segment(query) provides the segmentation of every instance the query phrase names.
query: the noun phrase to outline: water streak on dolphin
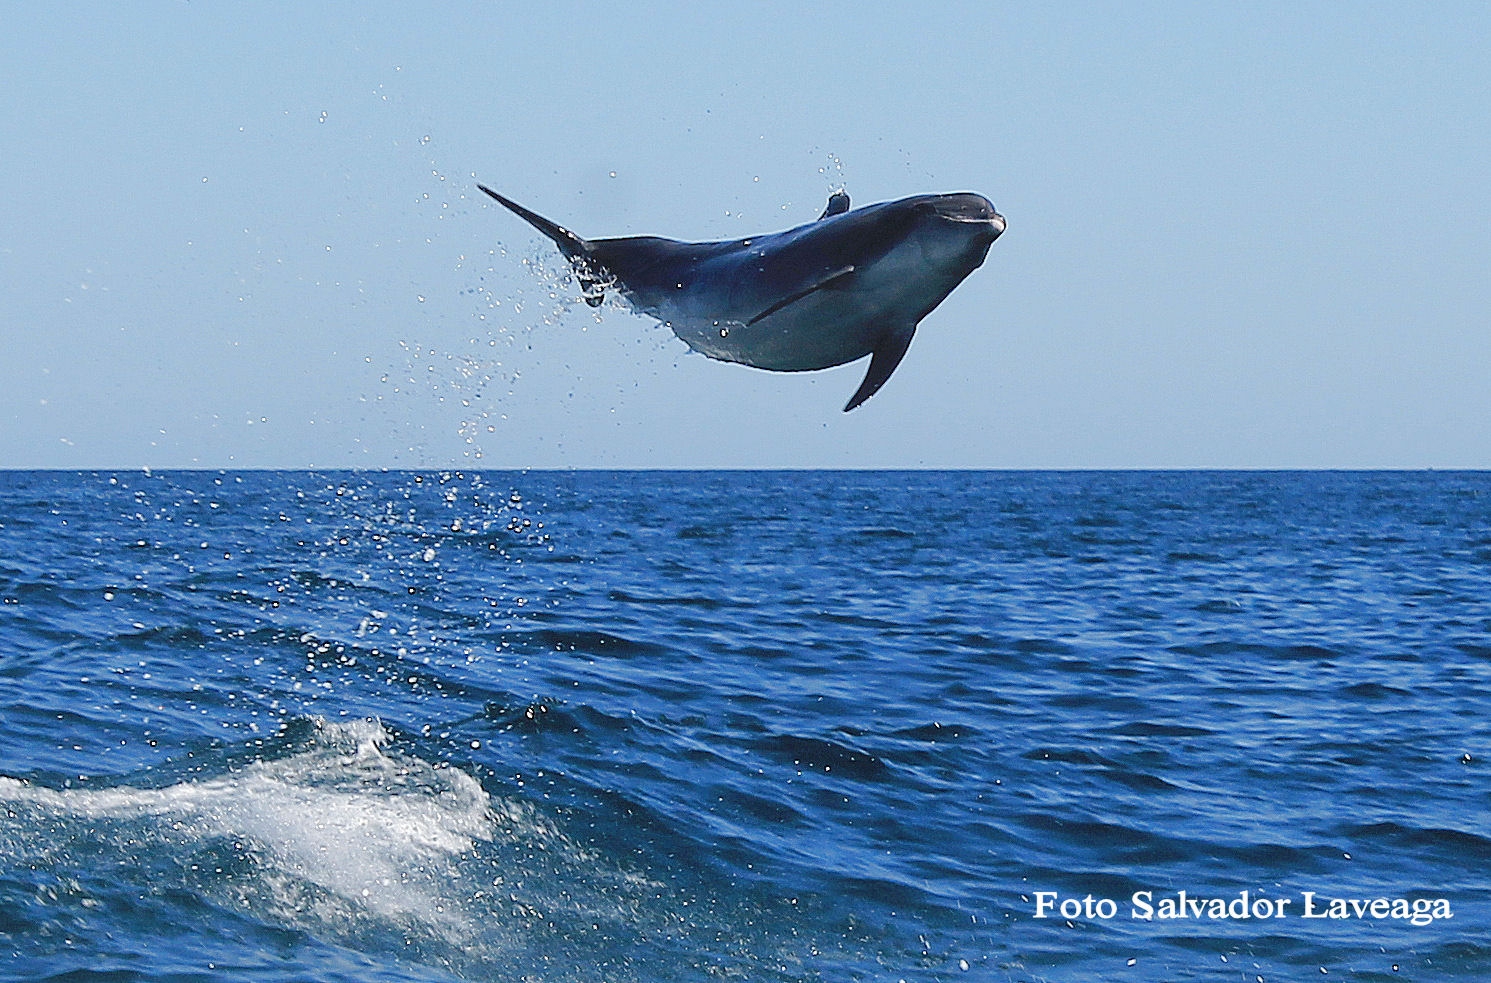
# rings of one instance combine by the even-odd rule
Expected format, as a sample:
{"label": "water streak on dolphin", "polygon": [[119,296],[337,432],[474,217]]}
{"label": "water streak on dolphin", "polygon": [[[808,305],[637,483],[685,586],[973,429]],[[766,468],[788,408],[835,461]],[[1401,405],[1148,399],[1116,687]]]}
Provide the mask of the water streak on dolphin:
{"label": "water streak on dolphin", "polygon": [[734,240],[697,243],[647,236],[587,240],[480,184],[481,190],[552,239],[575,269],[588,304],[599,305],[607,288],[614,288],[633,309],[666,323],[690,348],[713,358],[776,371],[817,370],[872,356],[866,376],[844,408],[846,412],[860,405],[883,385],[903,358],[919,322],[984,261],[990,246],[1006,227],[990,200],[973,193],[915,196],[851,210],[848,194],[836,192],[817,221],[782,232]]}

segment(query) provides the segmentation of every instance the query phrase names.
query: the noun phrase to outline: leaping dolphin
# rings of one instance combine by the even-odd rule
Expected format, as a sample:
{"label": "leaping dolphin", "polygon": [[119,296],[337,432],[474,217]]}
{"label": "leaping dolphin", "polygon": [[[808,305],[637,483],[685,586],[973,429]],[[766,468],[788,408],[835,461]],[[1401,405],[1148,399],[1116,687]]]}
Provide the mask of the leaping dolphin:
{"label": "leaping dolphin", "polygon": [[599,305],[607,287],[614,287],[632,309],[664,322],[690,348],[712,358],[775,371],[822,370],[871,355],[868,373],[843,410],[857,408],[885,383],[905,355],[918,323],[983,262],[990,246],[1005,230],[1006,222],[986,197],[972,193],[915,196],[851,210],[849,195],[836,191],[818,220],[783,232],[727,241],[693,243],[648,236],[587,240],[482,185],[477,187],[552,239],[575,269],[588,304]]}

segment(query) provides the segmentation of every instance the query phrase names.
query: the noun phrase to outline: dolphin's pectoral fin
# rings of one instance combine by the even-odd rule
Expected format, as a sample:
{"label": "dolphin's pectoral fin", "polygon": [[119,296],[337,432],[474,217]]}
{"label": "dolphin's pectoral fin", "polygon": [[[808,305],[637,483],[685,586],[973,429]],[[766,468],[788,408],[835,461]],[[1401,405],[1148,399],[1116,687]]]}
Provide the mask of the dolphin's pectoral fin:
{"label": "dolphin's pectoral fin", "polygon": [[862,383],[844,407],[844,413],[853,410],[877,392],[899,365],[910,345],[916,326],[913,324],[887,332],[873,350],[869,367]]}
{"label": "dolphin's pectoral fin", "polygon": [[752,325],[791,304],[808,296],[816,291],[840,284],[855,272],[855,267],[851,265],[832,271],[804,288],[779,300],[747,321],[747,326]]}
{"label": "dolphin's pectoral fin", "polygon": [[829,198],[825,209],[818,221],[849,211],[850,206],[850,198],[848,194],[841,190],[834,192]]}

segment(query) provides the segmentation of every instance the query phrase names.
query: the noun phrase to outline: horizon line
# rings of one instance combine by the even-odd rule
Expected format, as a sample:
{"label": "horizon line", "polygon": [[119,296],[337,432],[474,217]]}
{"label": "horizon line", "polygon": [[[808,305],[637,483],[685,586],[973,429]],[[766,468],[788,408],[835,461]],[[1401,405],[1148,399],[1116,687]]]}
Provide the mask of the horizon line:
{"label": "horizon line", "polygon": [[148,465],[75,467],[48,466],[33,467],[0,465],[0,474],[46,473],[69,474],[179,473],[223,474],[234,473],[346,473],[369,474],[404,473],[415,474],[461,472],[486,473],[829,473],[1246,473],[1491,473],[1489,466],[1244,466],[1185,465],[1173,466],[908,466],[871,467],[837,466],[816,467],[806,466],[492,466],[438,465],[416,466],[266,466],[258,465],[219,467],[205,466],[152,466]]}

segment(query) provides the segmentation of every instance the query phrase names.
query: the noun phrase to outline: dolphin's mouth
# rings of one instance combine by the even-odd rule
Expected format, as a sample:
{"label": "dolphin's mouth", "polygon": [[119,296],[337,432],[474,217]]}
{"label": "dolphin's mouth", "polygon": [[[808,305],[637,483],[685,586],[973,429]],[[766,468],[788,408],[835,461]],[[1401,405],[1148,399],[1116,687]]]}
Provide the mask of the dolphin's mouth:
{"label": "dolphin's mouth", "polygon": [[996,238],[1005,230],[1005,220],[995,209],[992,203],[985,197],[972,193],[959,193],[941,196],[931,204],[938,217],[946,221],[964,224],[987,226]]}
{"label": "dolphin's mouth", "polygon": [[949,221],[971,224],[986,224],[991,225],[999,231],[1004,231],[1006,223],[1004,217],[996,213],[994,215],[985,217],[969,215],[946,215],[940,216]]}
{"label": "dolphin's mouth", "polygon": [[987,217],[982,217],[971,215],[946,215],[940,216],[946,221],[982,227],[985,231],[984,234],[990,242],[1000,237],[1006,229],[1006,221],[1002,215],[995,213]]}

